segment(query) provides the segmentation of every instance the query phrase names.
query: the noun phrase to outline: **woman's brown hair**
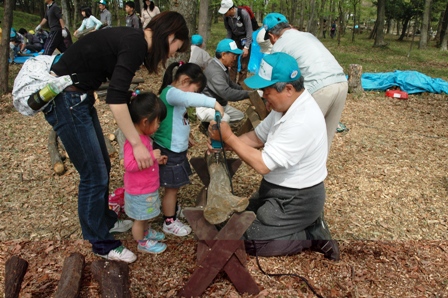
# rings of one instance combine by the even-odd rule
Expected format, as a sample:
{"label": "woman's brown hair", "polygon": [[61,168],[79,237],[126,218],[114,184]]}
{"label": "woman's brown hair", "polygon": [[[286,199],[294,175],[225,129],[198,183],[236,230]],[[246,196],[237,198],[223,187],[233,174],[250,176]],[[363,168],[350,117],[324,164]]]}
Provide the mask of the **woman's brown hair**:
{"label": "woman's brown hair", "polygon": [[177,52],[185,52],[190,48],[189,31],[185,19],[180,13],[173,11],[165,11],[155,16],[146,27],[152,30],[152,44],[146,56],[144,63],[147,69],[151,73],[157,73],[159,63],[161,62],[164,67],[168,58],[169,52],[169,43],[168,39],[169,35],[174,34],[174,38],[183,41],[182,47]]}

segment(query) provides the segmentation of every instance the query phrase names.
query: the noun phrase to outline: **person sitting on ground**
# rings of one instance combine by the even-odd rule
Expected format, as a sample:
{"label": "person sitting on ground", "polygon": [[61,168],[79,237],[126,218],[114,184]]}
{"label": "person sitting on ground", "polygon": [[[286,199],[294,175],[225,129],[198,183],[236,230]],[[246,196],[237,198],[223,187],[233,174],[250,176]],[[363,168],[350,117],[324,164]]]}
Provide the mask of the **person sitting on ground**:
{"label": "person sitting on ground", "polygon": [[313,35],[307,32],[302,32],[292,28],[285,16],[278,13],[270,13],[263,19],[263,24],[267,32],[264,38],[270,40],[273,45],[272,53],[279,52],[287,53],[296,59],[301,71],[304,81],[305,87],[317,102],[325,118],[327,130],[327,134],[328,150],[329,150],[343,111],[348,91],[348,86],[347,79],[342,68],[335,58],[325,46]]}
{"label": "person sitting on ground", "polygon": [[125,4],[126,17],[125,19],[126,27],[139,28],[140,28],[140,21],[138,16],[135,12],[135,3],[132,1],[127,1]]}
{"label": "person sitting on ground", "polygon": [[[323,217],[324,205],[326,196],[324,182],[327,175],[326,163],[328,152],[325,120],[319,107],[311,95],[304,87],[304,80],[298,65],[293,57],[281,52],[264,56],[258,73],[244,81],[250,88],[263,90],[263,96],[269,104],[272,110],[264,120],[253,130],[238,137],[234,135],[226,122],[221,122],[220,131],[212,128],[215,121],[211,121],[208,132],[213,140],[221,140],[259,174],[264,175],[258,190],[250,199],[246,211],[253,211],[257,217],[244,234],[246,250],[250,255],[267,256],[275,256],[296,254],[308,248],[324,253],[325,257],[334,260],[339,260],[338,242],[333,240]],[[209,143],[209,150],[213,149]]]}
{"label": "person sitting on ground", "polygon": [[22,51],[24,51],[26,44],[24,36],[22,35],[13,28],[11,28],[10,33],[10,63],[14,63],[14,58],[18,55],[22,53]]}
{"label": "person sitting on ground", "polygon": [[100,9],[100,20],[103,25],[102,29],[106,28],[110,28],[112,25],[112,16],[110,12],[107,8],[107,2],[104,0],[100,0],[98,3],[99,11]]}
{"label": "person sitting on ground", "polygon": [[92,14],[90,7],[82,7],[81,9],[81,13],[83,17],[83,20],[81,25],[74,33],[75,36],[77,36],[83,32],[84,30],[87,32],[93,32],[101,28],[102,24],[103,23],[94,16]]}
{"label": "person sitting on ground", "polygon": [[40,43],[40,38],[29,32],[24,28],[20,28],[19,31],[20,34],[26,38],[26,44],[24,49],[28,50],[31,52],[39,52],[42,50],[43,46],[41,42]]}
{"label": "person sitting on ground", "polygon": [[137,242],[137,249],[142,252],[154,254],[159,254],[166,250],[167,245],[158,241],[165,239],[165,235],[161,232],[151,229],[147,221],[154,218],[160,214],[160,206],[161,204],[158,190],[160,186],[159,169],[159,164],[165,164],[167,160],[167,156],[162,155],[159,149],[153,149],[153,145],[150,136],[156,132],[160,124],[167,115],[167,110],[163,102],[154,93],[148,92],[146,93],[134,94],[129,104],[129,113],[142,142],[151,154],[153,161],[153,165],[145,169],[139,169],[137,161],[134,155],[132,146],[130,142],[126,140],[123,148],[124,156],[124,165],[125,211],[126,215],[133,219],[132,233],[134,238]]}
{"label": "person sitting on ground", "polygon": [[145,0],[144,3],[144,8],[142,11],[141,21],[142,23],[142,27],[145,28],[146,26],[150,21],[150,20],[158,14],[160,14],[160,10],[159,9],[154,3],[152,0]]}
{"label": "person sitting on ground", "polygon": [[[233,40],[229,39],[223,39],[217,45],[215,57],[209,63],[204,71],[204,73],[207,79],[207,84],[203,92],[206,95],[217,99],[217,100],[224,108],[225,115],[222,117],[222,121],[230,122],[239,121],[244,118],[244,113],[228,104],[228,101],[239,101],[249,97],[249,91],[243,90],[241,86],[230,80],[228,70],[237,58],[242,52]],[[198,119],[202,122],[209,122],[215,118],[215,110],[211,108],[196,108],[196,112]]]}
{"label": "person sitting on ground", "polygon": [[196,34],[191,37],[191,52],[190,56],[189,63],[194,63],[200,66],[202,68],[200,69],[205,69],[211,59],[212,59],[208,52],[206,52],[203,48],[203,39],[201,35],[197,34]]}

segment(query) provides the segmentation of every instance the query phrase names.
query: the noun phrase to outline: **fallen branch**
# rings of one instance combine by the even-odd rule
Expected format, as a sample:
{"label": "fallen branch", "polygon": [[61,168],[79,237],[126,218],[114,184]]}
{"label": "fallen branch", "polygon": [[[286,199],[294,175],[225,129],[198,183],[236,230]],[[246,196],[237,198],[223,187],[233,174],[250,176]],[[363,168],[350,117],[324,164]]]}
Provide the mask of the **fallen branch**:
{"label": "fallen branch", "polygon": [[85,259],[83,255],[79,253],[72,253],[69,257],[65,259],[60,280],[59,281],[57,291],[54,298],[75,298],[79,296],[80,289],[81,285],[82,275],[83,269],[85,265]]}
{"label": "fallen branch", "polygon": [[17,256],[12,256],[6,261],[5,266],[5,287],[4,298],[15,298],[19,297],[21,286],[28,267],[28,262],[25,260]]}
{"label": "fallen branch", "polygon": [[60,175],[64,174],[65,170],[65,168],[61,157],[59,153],[58,147],[58,143],[57,139],[58,137],[55,131],[51,129],[49,134],[48,143],[48,150],[50,157],[52,167],[56,174]]}

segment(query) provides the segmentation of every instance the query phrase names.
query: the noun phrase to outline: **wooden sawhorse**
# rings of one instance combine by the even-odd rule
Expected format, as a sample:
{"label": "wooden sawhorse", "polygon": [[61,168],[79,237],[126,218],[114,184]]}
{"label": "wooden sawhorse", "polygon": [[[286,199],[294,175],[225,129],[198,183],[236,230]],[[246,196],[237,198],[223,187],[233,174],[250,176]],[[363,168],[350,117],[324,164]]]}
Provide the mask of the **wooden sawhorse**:
{"label": "wooden sawhorse", "polygon": [[241,237],[256,217],[254,213],[246,211],[241,213],[236,213],[232,215],[224,227],[218,231],[216,227],[208,222],[204,217],[202,207],[184,208],[183,212],[198,239],[197,254],[197,267],[178,295],[182,297],[196,297],[201,295],[213,281],[216,276],[220,271],[224,270],[230,280],[238,291],[240,293],[259,294],[259,289],[246,267],[246,255],[243,241]]}
{"label": "wooden sawhorse", "polygon": [[[183,213],[193,230],[198,240],[197,249],[197,267],[188,281],[177,295],[183,297],[193,297],[200,296],[213,281],[216,276],[223,269],[239,293],[259,294],[259,289],[246,267],[246,254],[243,240],[241,240],[244,233],[254,220],[256,216],[253,212],[234,213],[226,223],[224,227],[218,231],[215,225],[208,222],[204,216],[204,208],[207,202],[207,188],[210,182],[210,177],[205,158],[191,158],[190,162],[204,185],[196,200],[196,207],[184,208]],[[229,159],[227,161],[230,177],[234,177],[233,176],[241,164],[241,159]]]}

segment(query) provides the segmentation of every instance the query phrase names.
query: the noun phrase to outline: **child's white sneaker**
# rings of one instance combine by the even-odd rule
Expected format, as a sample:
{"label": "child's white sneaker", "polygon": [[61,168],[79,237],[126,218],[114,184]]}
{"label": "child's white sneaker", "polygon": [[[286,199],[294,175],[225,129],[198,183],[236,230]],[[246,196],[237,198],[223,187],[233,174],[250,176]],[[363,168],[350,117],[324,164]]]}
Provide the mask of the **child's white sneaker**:
{"label": "child's white sneaker", "polygon": [[135,261],[137,257],[134,253],[122,245],[112,250],[106,255],[97,255],[99,256],[106,259],[110,260],[128,262],[126,263],[131,263]]}
{"label": "child's white sneaker", "polygon": [[172,219],[168,219],[164,221],[163,226],[163,231],[166,233],[172,234],[178,236],[186,236],[191,233],[191,228],[177,219],[175,221]]}

